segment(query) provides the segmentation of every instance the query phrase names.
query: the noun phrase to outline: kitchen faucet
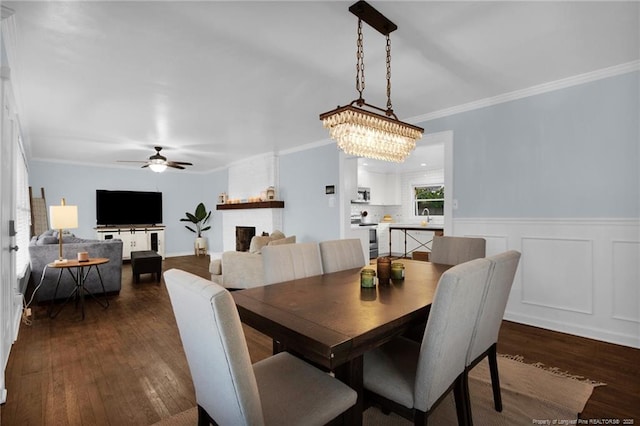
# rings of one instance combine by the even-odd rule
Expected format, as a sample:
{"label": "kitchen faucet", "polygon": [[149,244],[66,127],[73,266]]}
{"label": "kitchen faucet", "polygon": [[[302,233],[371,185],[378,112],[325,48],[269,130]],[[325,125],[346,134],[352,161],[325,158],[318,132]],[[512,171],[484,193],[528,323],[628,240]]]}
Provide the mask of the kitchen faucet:
{"label": "kitchen faucet", "polygon": [[426,210],[427,222],[428,223],[429,223],[431,219],[430,218],[430,213],[429,209],[425,207],[422,211],[422,214],[420,215],[424,216]]}

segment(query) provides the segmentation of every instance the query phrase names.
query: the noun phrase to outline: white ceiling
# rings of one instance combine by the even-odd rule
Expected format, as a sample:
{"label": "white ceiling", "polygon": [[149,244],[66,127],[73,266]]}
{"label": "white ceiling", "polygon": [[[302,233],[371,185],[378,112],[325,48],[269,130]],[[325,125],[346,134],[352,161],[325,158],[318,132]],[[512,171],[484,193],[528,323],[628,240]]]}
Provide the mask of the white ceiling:
{"label": "white ceiling", "polygon": [[[272,151],[279,152],[328,140],[317,115],[355,99],[355,32],[357,20],[347,9],[352,2],[333,1],[151,1],[2,2],[15,11],[15,49],[8,49],[12,78],[28,153],[35,159],[105,164],[120,167],[139,167],[134,164],[118,164],[116,160],[145,160],[159,144],[169,160],[194,162],[193,171],[208,171],[253,155]],[[639,59],[639,2],[459,2],[390,1],[370,3],[400,27],[392,35],[392,100],[396,114],[403,120],[493,96]],[[384,37],[365,25],[364,42],[366,79],[365,100],[381,107],[385,105]]]}

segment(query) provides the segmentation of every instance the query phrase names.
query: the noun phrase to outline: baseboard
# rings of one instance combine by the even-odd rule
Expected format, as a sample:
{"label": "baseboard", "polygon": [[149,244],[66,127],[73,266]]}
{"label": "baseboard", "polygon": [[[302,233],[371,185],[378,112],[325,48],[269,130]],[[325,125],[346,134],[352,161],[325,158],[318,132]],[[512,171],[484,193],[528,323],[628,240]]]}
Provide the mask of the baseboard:
{"label": "baseboard", "polygon": [[577,336],[581,337],[640,349],[640,336],[635,336],[611,332],[606,330],[578,326],[574,324],[569,324],[561,322],[510,312],[505,312],[504,319],[510,321],[518,323]]}

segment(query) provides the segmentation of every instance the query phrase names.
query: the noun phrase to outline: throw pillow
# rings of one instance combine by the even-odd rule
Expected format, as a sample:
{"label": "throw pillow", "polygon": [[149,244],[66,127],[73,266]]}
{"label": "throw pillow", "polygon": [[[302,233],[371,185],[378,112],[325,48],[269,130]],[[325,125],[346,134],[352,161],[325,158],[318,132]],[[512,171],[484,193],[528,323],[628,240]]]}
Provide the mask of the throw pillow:
{"label": "throw pillow", "polygon": [[272,241],[268,243],[269,246],[287,244],[295,244],[296,242],[296,237],[295,235],[289,237],[277,239]]}
{"label": "throw pillow", "polygon": [[249,250],[250,253],[261,253],[261,251],[262,247],[266,246],[268,243],[272,241],[272,238],[267,236],[254,236],[251,240]]}
{"label": "throw pillow", "polygon": [[276,230],[272,232],[271,236],[270,236],[272,240],[276,240],[278,239],[285,238],[285,234],[278,230]]}
{"label": "throw pillow", "polygon": [[53,236],[42,236],[37,240],[36,245],[41,245],[58,244],[58,238]]}
{"label": "throw pillow", "polygon": [[56,231],[52,229],[49,229],[41,234],[38,238],[38,239],[44,237],[50,236],[54,236],[54,233],[56,233]]}

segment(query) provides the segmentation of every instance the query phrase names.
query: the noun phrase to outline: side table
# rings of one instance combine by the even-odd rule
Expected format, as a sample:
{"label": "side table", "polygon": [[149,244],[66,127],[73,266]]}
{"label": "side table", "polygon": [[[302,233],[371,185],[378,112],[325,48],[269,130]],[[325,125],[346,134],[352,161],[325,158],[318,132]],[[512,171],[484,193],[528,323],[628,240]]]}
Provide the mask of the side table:
{"label": "side table", "polygon": [[[47,265],[50,268],[59,269],[59,273],[53,299],[48,312],[50,318],[55,318],[62,310],[69,300],[73,297],[76,302],[76,308],[79,299],[80,300],[82,320],[85,318],[85,312],[84,305],[85,293],[94,298],[105,310],[109,305],[103,281],[98,266],[109,262],[109,258],[91,258],[86,261],[70,260],[63,262],[53,262]],[[61,279],[64,270],[67,270],[73,279],[75,284],[74,288],[57,312],[53,313],[53,308]],[[100,300],[84,286],[85,279],[93,268],[98,275],[103,290],[104,298],[104,302]]]}

